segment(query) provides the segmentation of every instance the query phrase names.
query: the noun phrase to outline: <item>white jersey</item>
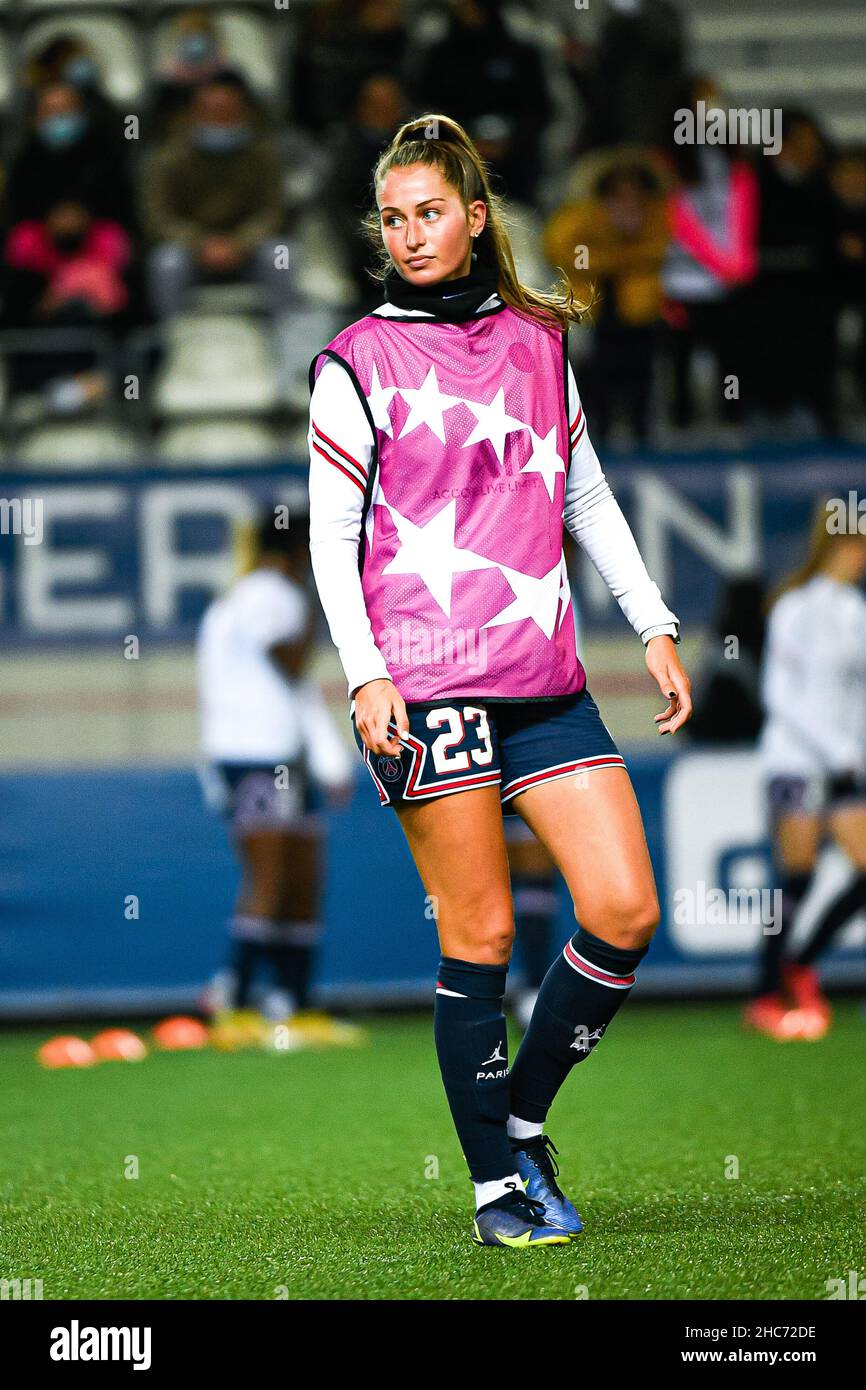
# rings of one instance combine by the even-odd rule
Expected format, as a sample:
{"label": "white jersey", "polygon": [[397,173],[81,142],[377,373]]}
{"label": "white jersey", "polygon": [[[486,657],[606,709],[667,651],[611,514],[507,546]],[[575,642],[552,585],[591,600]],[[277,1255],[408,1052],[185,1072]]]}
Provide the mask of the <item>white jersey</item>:
{"label": "white jersey", "polygon": [[856,587],[820,574],[782,596],[770,611],[762,676],[762,700],[767,717],[758,746],[766,775],[818,775],[866,769],[866,599]]}
{"label": "white jersey", "polygon": [[208,607],[202,620],[197,638],[197,663],[202,751],[216,761],[269,763],[295,760],[302,752],[302,726],[297,689],[275,665],[267,653],[275,644],[297,642],[306,631],[310,609],[309,600],[301,586],[272,569],[260,568],[242,577]]}
{"label": "white jersey", "polygon": [[[375,641],[366,607],[357,563],[365,488],[375,442],[365,411],[345,369],[331,359],[322,366],[312,394],[310,414],[310,547],[315,580],[332,637],[345,672],[350,697],[360,685],[377,678],[391,679],[388,667]],[[568,367],[568,419],[581,421],[573,439],[564,502],[564,526],[589,556],[628,620],[641,637],[655,629],[675,634],[678,622],[647,572],[630,529],[607,482],[589,438],[573,373]],[[389,430],[388,387],[367,400],[376,426]],[[388,304],[375,312],[392,317],[405,313]],[[317,443],[313,428],[327,440],[327,456]],[[372,525],[372,508],[365,524]]]}

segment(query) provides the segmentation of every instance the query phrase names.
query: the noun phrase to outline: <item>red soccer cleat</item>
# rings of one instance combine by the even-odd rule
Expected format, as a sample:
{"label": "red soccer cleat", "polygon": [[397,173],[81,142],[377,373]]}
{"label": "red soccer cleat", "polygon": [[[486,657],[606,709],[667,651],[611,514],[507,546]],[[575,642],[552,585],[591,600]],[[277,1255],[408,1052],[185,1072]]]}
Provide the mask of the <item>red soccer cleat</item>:
{"label": "red soccer cleat", "polygon": [[826,1033],[832,1020],[832,1007],[821,989],[818,972],[810,966],[801,965],[794,962],[788,962],[783,967],[783,976],[784,984],[797,1009],[808,1013],[813,1019],[813,1027],[818,1027],[818,1020],[823,1020],[825,1026],[821,1036]]}
{"label": "red soccer cleat", "polygon": [[752,1000],[746,1007],[743,1014],[743,1025],[779,1041],[789,1040],[791,1034],[784,1031],[783,1022],[789,1011],[785,998],[780,993],[771,993]]}

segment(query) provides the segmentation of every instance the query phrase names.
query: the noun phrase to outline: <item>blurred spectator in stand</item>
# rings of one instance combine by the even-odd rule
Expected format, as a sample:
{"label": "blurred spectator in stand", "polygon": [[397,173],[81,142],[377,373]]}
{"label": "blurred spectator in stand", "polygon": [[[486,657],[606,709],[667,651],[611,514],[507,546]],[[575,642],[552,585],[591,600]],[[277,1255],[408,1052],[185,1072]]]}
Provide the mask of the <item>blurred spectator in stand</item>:
{"label": "blurred spectator in stand", "polygon": [[834,198],[836,291],[837,313],[843,312],[855,318],[858,336],[852,364],[860,404],[866,403],[866,146],[853,146],[838,153],[831,164],[830,181]]}
{"label": "blurred spectator in stand", "polygon": [[763,721],[760,685],[761,662],[765,635],[764,603],[766,595],[763,580],[757,576],[743,576],[731,580],[725,585],[695,682],[694,715],[689,725],[690,737],[703,742],[724,743],[752,742],[758,737]]}
{"label": "blurred spectator in stand", "polygon": [[648,163],[631,160],[612,163],[597,176],[590,199],[560,207],[547,224],[544,241],[546,258],[565,272],[581,299],[588,302],[597,294],[601,302],[594,314],[592,355],[582,371],[581,391],[597,442],[606,443],[620,402],[638,444],[647,442],[654,350],[661,305],[661,272],[669,237],[664,197],[658,178]]}
{"label": "blurred spectator in stand", "polygon": [[465,125],[503,183],[505,193],[512,199],[532,204],[542,161],[542,137],[553,113],[547,75],[540,48],[512,34],[496,0],[452,0],[444,34],[415,54],[407,81],[412,105],[420,110],[445,112]]}
{"label": "blurred spectator in stand", "polygon": [[[673,375],[672,423],[684,429],[693,423],[695,414],[691,383],[692,364],[697,349],[708,350],[714,358],[717,376],[716,395],[722,420],[738,422],[742,414],[742,334],[749,329],[745,314],[752,298],[735,292],[754,278],[757,268],[758,182],[750,163],[734,147],[669,143],[674,185],[668,199],[671,239],[661,277],[666,298],[665,315],[671,328],[669,341]],[[678,110],[705,100],[708,109],[721,107],[720,94],[715,85],[700,78],[690,85],[689,97]],[[737,375],[736,394],[726,392],[722,380]],[[754,383],[747,381],[744,388],[750,390]]]}
{"label": "blurred spectator in stand", "polygon": [[371,173],[381,152],[408,114],[404,92],[396,78],[384,73],[368,77],[361,84],[353,116],[334,138],[331,200],[333,212],[333,226],[343,238],[345,266],[357,289],[356,303],[361,310],[370,309],[382,302],[381,284],[373,280],[366,271],[370,263],[370,245],[360,226],[361,218],[373,201]]}
{"label": "blurred spectator in stand", "polygon": [[272,310],[282,308],[289,290],[289,273],[275,268],[274,243],[284,222],[280,167],[275,145],[258,126],[254,104],[243,80],[235,76],[223,76],[196,89],[185,129],[155,152],[142,186],[142,218],[154,248],[150,257],[149,279],[152,302],[158,317],[167,318],[182,307],[189,287],[204,280],[238,281],[253,275],[266,288]]}
{"label": "blurred spectator in stand", "polygon": [[104,93],[99,65],[93,52],[81,38],[70,34],[54,37],[30,57],[24,68],[22,79],[25,88],[34,98],[43,87],[68,84],[74,87],[81,93],[88,117],[90,128],[97,130],[103,138],[110,138],[118,143],[123,139],[121,127],[122,117],[113,103]]}
{"label": "blurred spectator in stand", "polygon": [[371,75],[389,73],[400,79],[405,58],[407,35],[403,0],[324,0],[309,7],[302,22],[291,79],[292,118],[296,124],[315,134],[350,121],[360,87]]}
{"label": "blurred spectator in stand", "polygon": [[172,22],[170,38],[172,56],[158,74],[154,92],[152,114],[160,137],[172,132],[187,113],[192,96],[201,85],[232,69],[224,52],[212,12],[202,8],[195,8],[181,12]]}
{"label": "blurred spectator in stand", "polygon": [[575,74],[587,110],[581,144],[588,149],[631,143],[665,148],[670,140],[677,95],[684,80],[685,40],[681,12],[670,0],[607,0],[606,10],[594,56],[584,70]]}
{"label": "blurred spectator in stand", "polygon": [[[753,380],[749,385],[759,408],[776,417],[788,413],[790,423],[800,433],[809,422],[831,435],[836,431],[835,380],[837,366],[835,297],[830,293],[834,259],[835,212],[828,183],[826,143],[814,118],[805,111],[787,108],[782,119],[782,145],[777,155],[759,158],[760,202],[760,271],[749,297],[750,319],[744,341]],[[803,418],[804,408],[812,414],[811,422]]]}
{"label": "blurred spectator in stand", "polygon": [[[132,255],[132,239],[117,221],[94,217],[84,205],[66,200],[51,207],[43,219],[25,219],[12,226],[3,251],[3,327],[8,328],[99,328],[116,333],[123,329],[130,298],[125,276]],[[46,407],[53,412],[74,413],[102,402],[110,384],[105,371],[94,367],[94,353],[81,343],[66,351],[11,354],[12,389],[29,391],[46,388]]]}
{"label": "blurred spectator in stand", "polygon": [[67,82],[49,84],[36,91],[31,129],[11,166],[6,201],[6,220],[9,225],[25,219],[43,219],[60,201],[82,204],[93,218],[108,218],[128,229],[134,227],[134,208],[127,162],[127,142],[92,116],[81,89]]}
{"label": "blurred spectator in stand", "polygon": [[[165,320],[185,307],[191,287],[205,283],[233,283],[253,279],[261,287],[274,328],[277,372],[283,388],[300,402],[301,383],[308,401],[305,371],[309,361],[309,307],[296,288],[295,245],[288,236],[281,163],[277,149],[243,79],[229,73],[199,87],[193,96],[186,128],[156,151],[142,183],[142,218],[153,247],[149,257],[148,276],[152,304],[158,319]],[[322,331],[318,319],[313,332]]]}

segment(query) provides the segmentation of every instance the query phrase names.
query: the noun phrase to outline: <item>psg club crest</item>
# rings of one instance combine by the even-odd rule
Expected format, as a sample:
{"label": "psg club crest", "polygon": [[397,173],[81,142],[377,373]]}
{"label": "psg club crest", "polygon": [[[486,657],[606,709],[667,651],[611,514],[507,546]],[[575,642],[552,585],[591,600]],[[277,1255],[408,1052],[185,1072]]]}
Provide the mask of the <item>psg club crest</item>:
{"label": "psg club crest", "polygon": [[395,757],[388,755],[378,755],[378,766],[379,774],[384,781],[389,782],[394,782],[398,780],[401,774],[402,768],[401,761]]}

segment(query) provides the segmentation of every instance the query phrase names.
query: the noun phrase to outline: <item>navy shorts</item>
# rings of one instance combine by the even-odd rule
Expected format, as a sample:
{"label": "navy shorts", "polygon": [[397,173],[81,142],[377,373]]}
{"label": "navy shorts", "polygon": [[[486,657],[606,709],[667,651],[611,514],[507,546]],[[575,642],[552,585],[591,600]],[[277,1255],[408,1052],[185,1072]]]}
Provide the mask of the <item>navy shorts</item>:
{"label": "navy shorts", "polygon": [[[551,700],[509,703],[459,697],[408,705],[409,731],[400,756],[370,753],[355,726],[353,701],[351,712],[354,736],[384,806],[422,801],[489,784],[498,785],[504,815],[516,815],[513,799],[531,787],[567,776],[585,774],[594,767],[626,766],[588,689],[577,694]],[[388,732],[398,733],[392,719]]]}
{"label": "navy shorts", "polygon": [[861,806],[866,804],[866,777],[857,773],[838,774],[794,775],[776,775],[768,778],[766,793],[770,822],[774,833],[778,822],[783,816],[796,815],[822,816],[849,806]]}
{"label": "navy shorts", "polygon": [[219,810],[228,822],[231,833],[240,837],[261,831],[283,831],[288,833],[306,824],[312,803],[309,780],[302,764],[293,762],[271,764],[214,762],[201,774],[207,783],[205,794],[212,807]]}

